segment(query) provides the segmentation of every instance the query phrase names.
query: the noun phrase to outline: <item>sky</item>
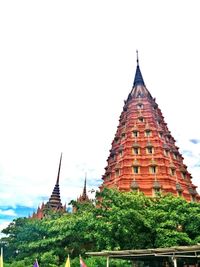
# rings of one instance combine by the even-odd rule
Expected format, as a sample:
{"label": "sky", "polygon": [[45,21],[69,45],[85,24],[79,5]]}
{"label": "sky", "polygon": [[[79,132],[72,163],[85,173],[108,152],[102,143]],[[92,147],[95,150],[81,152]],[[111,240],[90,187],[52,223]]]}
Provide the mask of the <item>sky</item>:
{"label": "sky", "polygon": [[97,189],[100,184],[113,138],[117,128],[119,117],[123,107],[123,103],[132,87],[136,66],[136,50],[139,50],[140,67],[146,86],[156,100],[164,116],[172,135],[176,140],[189,171],[192,175],[194,184],[200,186],[200,139],[199,108],[200,74],[199,4],[197,0],[189,1],[129,0],[123,1],[115,0],[53,1],[49,0],[17,1],[0,1],[0,230],[6,227],[11,220],[20,216],[28,216],[44,201],[48,200],[56,181],[60,154],[63,153],[62,166],[60,176],[60,187],[62,203],[67,203],[72,199],[76,199],[82,192],[85,175],[87,175],[88,190]]}

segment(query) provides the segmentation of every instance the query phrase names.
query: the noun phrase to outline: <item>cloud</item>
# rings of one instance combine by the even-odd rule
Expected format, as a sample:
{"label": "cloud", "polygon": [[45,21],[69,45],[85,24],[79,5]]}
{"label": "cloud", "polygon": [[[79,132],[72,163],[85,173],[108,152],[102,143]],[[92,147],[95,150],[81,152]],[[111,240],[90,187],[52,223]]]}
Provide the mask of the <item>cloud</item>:
{"label": "cloud", "polygon": [[18,205],[13,208],[11,207],[5,207],[0,206],[0,239],[3,235],[1,232],[4,229],[8,226],[11,221],[19,217],[27,217],[33,213],[36,209],[37,208],[32,208],[24,206],[18,206]]}
{"label": "cloud", "polygon": [[6,210],[0,209],[0,216],[17,216],[16,212],[14,211],[16,210],[10,209],[4,209]]}
{"label": "cloud", "polygon": [[183,150],[182,152],[185,156],[192,157],[193,155],[192,151],[188,150]]}
{"label": "cloud", "polygon": [[198,160],[194,165],[193,167],[196,168],[200,168],[200,160]]}
{"label": "cloud", "polygon": [[190,139],[189,141],[194,144],[199,144],[200,143],[200,139]]}
{"label": "cloud", "polygon": [[[5,206],[10,207],[14,209],[19,206],[28,207],[33,210],[37,208],[42,202],[47,202],[53,190],[56,181],[58,168],[57,164],[57,160],[53,160],[52,162],[43,164],[44,168],[39,172],[31,167],[33,171],[23,176],[14,175],[4,171],[1,177],[1,184],[0,193],[1,197],[0,202],[0,208]],[[67,164],[64,162],[65,158],[63,156],[63,163],[61,168],[60,181],[60,187],[61,199],[63,203],[69,203],[70,200],[75,199],[81,194],[83,189],[85,176],[85,170],[87,170],[87,189],[91,190],[92,188],[97,189],[101,182],[99,179],[100,175],[98,173],[99,166],[96,170],[88,167],[89,164],[79,164],[84,167],[77,168],[77,164],[69,162]],[[70,163],[70,167],[68,166]]]}
{"label": "cloud", "polygon": [[[182,131],[180,130],[178,137],[177,144],[180,148],[180,152],[183,156],[184,158],[184,162],[188,168],[188,170],[192,176],[193,177],[192,182],[194,185],[198,186],[197,190],[200,194],[200,184],[199,180],[200,168],[200,163],[199,159],[200,157],[199,153],[200,149],[200,143],[198,138],[191,138],[191,133],[189,132]],[[199,131],[194,131],[197,132]]]}
{"label": "cloud", "polygon": [[0,219],[0,239],[3,235],[1,232],[1,231],[7,227],[10,223],[10,220],[8,220]]}

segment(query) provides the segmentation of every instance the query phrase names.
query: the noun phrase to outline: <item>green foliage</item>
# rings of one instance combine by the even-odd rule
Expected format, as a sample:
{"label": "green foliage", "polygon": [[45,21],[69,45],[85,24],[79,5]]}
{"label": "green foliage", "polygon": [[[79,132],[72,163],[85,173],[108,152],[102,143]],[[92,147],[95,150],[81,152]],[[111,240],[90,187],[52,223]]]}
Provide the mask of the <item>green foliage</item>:
{"label": "green foliage", "polygon": [[166,247],[184,245],[189,245],[196,244],[198,238],[200,234],[200,218],[199,214],[200,210],[200,203],[188,202],[184,199],[179,197],[175,197],[171,195],[167,195],[165,196],[161,196],[154,199],[154,203],[148,211],[149,215],[148,218],[154,232],[154,238],[153,247]]}
{"label": "green foliage", "polygon": [[[42,266],[64,266],[68,254],[70,255],[72,267],[79,265],[79,255],[82,255],[88,267],[105,266],[105,258],[85,257],[85,253],[89,251],[114,250],[135,249],[143,248],[164,247],[195,244],[200,241],[200,203],[186,202],[184,199],[175,197],[171,195],[163,196],[158,195],[154,198],[149,198],[141,194],[131,192],[125,193],[114,190],[105,189],[97,195],[96,202],[83,204],[72,202],[76,209],[77,213],[69,213],[57,216],[54,215],[42,220],[20,218],[13,221],[7,228],[2,231],[6,236],[0,240],[4,247],[4,257],[7,263],[4,267],[21,266],[32,266],[36,258]],[[114,260],[110,266],[130,266],[129,262]]]}
{"label": "green foliage", "polygon": [[26,258],[24,260],[12,261],[12,263],[4,263],[4,267],[33,267],[33,261],[30,260],[32,259]]}
{"label": "green foliage", "polygon": [[57,266],[57,262],[59,262],[58,256],[54,255],[52,251],[48,252],[46,252],[41,256],[40,261],[41,266],[46,267],[55,267]]}

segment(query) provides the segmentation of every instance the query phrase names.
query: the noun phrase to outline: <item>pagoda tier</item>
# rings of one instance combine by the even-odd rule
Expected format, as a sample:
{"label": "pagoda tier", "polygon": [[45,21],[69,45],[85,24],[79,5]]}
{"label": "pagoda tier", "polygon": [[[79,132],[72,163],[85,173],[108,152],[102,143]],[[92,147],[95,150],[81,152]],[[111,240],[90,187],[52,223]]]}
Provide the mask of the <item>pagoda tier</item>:
{"label": "pagoda tier", "polygon": [[183,162],[183,157],[179,151],[179,149],[175,144],[175,140],[172,136],[164,120],[162,113],[155,100],[146,87],[140,69],[138,59],[137,60],[137,67],[133,87],[125,103],[119,120],[119,124],[112,145],[103,177],[103,183],[101,187],[113,188],[114,187],[122,191],[129,191],[133,190],[142,192],[148,196],[154,196],[158,192],[165,194],[170,193],[175,195],[184,197],[188,201],[200,200],[200,196],[197,194],[196,187],[192,184],[191,175],[188,171],[186,166]]}

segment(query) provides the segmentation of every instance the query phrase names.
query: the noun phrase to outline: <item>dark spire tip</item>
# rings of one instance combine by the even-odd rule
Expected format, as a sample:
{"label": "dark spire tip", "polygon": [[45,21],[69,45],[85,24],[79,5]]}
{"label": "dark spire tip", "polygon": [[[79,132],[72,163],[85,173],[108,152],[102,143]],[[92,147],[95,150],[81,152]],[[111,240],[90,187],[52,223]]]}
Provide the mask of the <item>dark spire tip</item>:
{"label": "dark spire tip", "polygon": [[138,50],[136,50],[136,54],[137,64],[135,76],[134,80],[133,87],[138,85],[142,85],[145,86],[145,85],[140,69],[139,65],[139,61]]}
{"label": "dark spire tip", "polygon": [[136,50],[136,54],[137,62],[137,67],[139,65],[139,61],[138,50]]}
{"label": "dark spire tip", "polygon": [[59,164],[58,172],[56,184],[59,184],[60,172],[62,159],[62,151],[61,154]]}

